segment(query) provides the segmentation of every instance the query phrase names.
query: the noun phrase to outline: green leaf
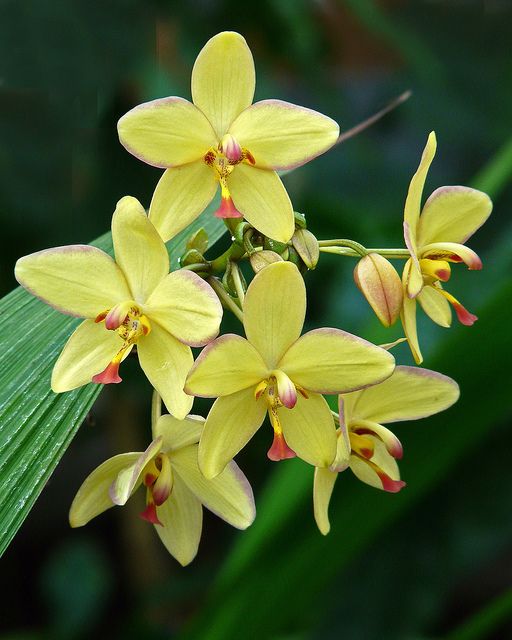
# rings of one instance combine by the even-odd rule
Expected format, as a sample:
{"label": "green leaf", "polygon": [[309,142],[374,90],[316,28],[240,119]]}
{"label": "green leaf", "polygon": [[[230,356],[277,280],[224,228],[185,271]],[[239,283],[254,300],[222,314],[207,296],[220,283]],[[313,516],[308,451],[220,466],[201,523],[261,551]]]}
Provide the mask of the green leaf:
{"label": "green leaf", "polygon": [[[50,378],[53,365],[65,342],[80,320],[61,315],[19,287],[0,300],[0,316],[3,324],[0,339],[0,556],[4,552],[28,513],[84,419],[101,389],[99,385],[92,384],[64,394],[54,394],[50,388]],[[211,247],[225,231],[223,222],[211,215],[218,204],[215,199],[213,204],[187,229],[169,243],[172,268],[177,268],[177,258],[184,250],[188,237],[202,226],[207,231]],[[107,233],[92,244],[112,254],[111,234]]]}

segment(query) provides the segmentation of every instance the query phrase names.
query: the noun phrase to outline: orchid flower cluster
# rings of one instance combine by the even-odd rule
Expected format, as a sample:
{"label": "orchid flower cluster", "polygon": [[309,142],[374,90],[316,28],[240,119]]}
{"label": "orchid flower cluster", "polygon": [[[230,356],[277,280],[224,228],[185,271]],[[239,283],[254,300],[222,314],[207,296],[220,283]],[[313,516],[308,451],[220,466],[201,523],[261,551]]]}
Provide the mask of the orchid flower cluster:
{"label": "orchid flower cluster", "polygon": [[[439,187],[421,208],[423,186],[436,150],[435,133],[431,133],[405,200],[404,249],[367,249],[351,239],[316,240],[302,215],[295,212],[278,172],[294,169],[328,150],[338,141],[339,127],[333,120],[317,112],[276,99],[252,103],[255,86],[254,60],[242,35],[228,31],[214,36],[201,50],[192,71],[192,102],[172,96],[136,106],[119,120],[120,143],[142,161],[165,170],[155,189],[148,214],[140,202],[129,195],[119,201],[111,222],[114,257],[90,245],[75,245],[44,250],[19,259],[15,271],[19,284],[60,312],[84,319],[66,343],[54,367],[50,387],[59,394],[90,383],[121,383],[120,366],[134,352],[154,390],[151,443],[144,452],[121,453],[103,463],[84,481],[70,508],[70,526],[79,527],[113,505],[123,505],[142,484],[147,498],[141,517],[153,524],[165,547],[184,566],[197,554],[202,528],[202,505],[241,530],[251,525],[256,513],[250,483],[233,460],[267,419],[274,434],[267,456],[274,461],[297,457],[314,467],[314,517],[322,534],[329,533],[328,505],[338,474],[349,468],[362,482],[390,493],[403,488],[397,462],[402,456],[402,445],[386,424],[426,417],[450,407],[460,396],[456,382],[445,375],[420,367],[396,366],[390,348],[406,339],[418,366],[422,361],[416,326],[416,304],[438,325],[450,327],[452,305],[461,323],[471,325],[477,318],[444,288],[453,264],[463,262],[471,269],[481,269],[481,260],[464,243],[488,218],[493,204],[485,193],[461,186]],[[324,253],[355,257],[354,281],[386,328],[401,319],[405,338],[380,347],[338,328],[317,328],[302,334],[306,311],[305,276]],[[214,215],[223,220],[233,238],[230,248],[217,259],[204,258],[209,239],[202,228],[190,236],[178,270],[172,271],[165,243],[185,229],[207,208],[220,187],[220,206]],[[236,314],[246,336],[218,333],[224,309]],[[206,418],[191,414],[195,396],[215,399]],[[405,260],[402,279],[388,259]],[[204,347],[194,362],[193,348]],[[324,395],[336,400],[334,412]],[[246,284],[249,269],[255,276]]]}

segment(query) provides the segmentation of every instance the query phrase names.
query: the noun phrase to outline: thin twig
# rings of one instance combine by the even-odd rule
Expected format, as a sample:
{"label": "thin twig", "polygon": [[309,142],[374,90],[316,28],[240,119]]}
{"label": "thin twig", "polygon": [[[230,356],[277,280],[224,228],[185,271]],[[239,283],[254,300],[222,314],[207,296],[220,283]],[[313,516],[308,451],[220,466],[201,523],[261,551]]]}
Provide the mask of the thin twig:
{"label": "thin twig", "polygon": [[387,114],[409,99],[413,92],[409,90],[400,95],[385,107],[367,119],[341,134],[335,144],[339,144],[360,133],[374,124]]}
{"label": "thin twig", "polygon": [[229,295],[224,288],[217,278],[213,277],[209,277],[207,281],[212,287],[222,303],[227,308],[243,323],[243,314],[241,310],[234,301]]}

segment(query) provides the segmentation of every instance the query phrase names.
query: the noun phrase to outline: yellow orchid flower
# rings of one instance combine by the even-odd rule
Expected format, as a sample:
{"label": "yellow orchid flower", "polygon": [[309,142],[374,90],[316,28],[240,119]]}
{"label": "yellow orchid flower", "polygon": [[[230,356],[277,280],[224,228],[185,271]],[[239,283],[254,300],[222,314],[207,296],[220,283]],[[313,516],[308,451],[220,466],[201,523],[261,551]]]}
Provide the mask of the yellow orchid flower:
{"label": "yellow orchid flower", "polygon": [[119,201],[112,219],[112,235],[116,261],[104,252],[90,245],[75,245],[44,250],[21,258],[16,264],[15,273],[18,282],[31,293],[63,313],[85,318],[68,340],[53,369],[51,384],[54,393],[65,392],[90,382],[103,383],[120,383],[119,366],[136,344],[141,366],[154,388],[158,390],[170,412],[182,419],[191,409],[193,398],[183,392],[184,380],[194,361],[190,346],[203,346],[218,334],[222,311],[218,298],[209,285],[194,273],[184,270],[169,273],[169,257],[165,245],[138,201],[130,196]]}
{"label": "yellow orchid flower", "polygon": [[411,255],[404,268],[403,275],[404,297],[402,313],[402,323],[416,363],[420,364],[423,360],[419,346],[416,325],[416,299],[420,304],[425,313],[436,323],[444,327],[450,327],[452,317],[450,303],[453,307],[461,324],[471,325],[477,320],[476,316],[467,311],[459,301],[445,290],[442,285],[450,276],[450,262],[463,262],[472,270],[482,269],[482,262],[476,253],[463,244],[488,218],[492,210],[492,202],[484,192],[461,186],[445,186],[437,189],[430,195],[421,211],[422,193],[428,170],[436,152],[436,135],[431,131],[417,171],[411,181],[405,205],[404,222],[405,241]]}
{"label": "yellow orchid flower", "polygon": [[141,104],[124,115],[118,123],[119,140],[128,151],[146,163],[166,170],[158,184],[151,203],[149,217],[166,242],[192,222],[212,200],[220,184],[222,203],[216,215],[223,218],[242,216],[264,235],[282,242],[288,242],[294,233],[294,215],[289,197],[276,171],[298,167],[324,152],[334,144],[339,134],[338,124],[320,113],[279,100],[265,100],[252,104],[255,88],[255,70],[251,52],[242,36],[234,32],[222,32],[210,39],[200,52],[193,67],[191,83],[193,103],[179,97],[169,97]]}
{"label": "yellow orchid flower", "polygon": [[215,477],[245,445],[261,425],[268,412],[275,438],[267,456],[274,461],[297,455],[311,464],[318,466],[330,466],[336,454],[336,434],[329,406],[321,394],[334,394],[354,390],[383,380],[393,372],[394,358],[386,351],[362,339],[334,328],[317,329],[301,335],[306,309],[306,293],[303,280],[294,264],[282,261],[273,263],[258,272],[249,286],[244,303],[243,323],[247,339],[233,334],[223,335],[208,345],[198,357],[187,379],[185,391],[196,396],[217,398],[207,418],[199,449],[199,466],[207,478]]}
{"label": "yellow orchid flower", "polygon": [[315,469],[314,489],[313,493],[315,519],[321,533],[326,535],[330,529],[328,514],[329,503],[338,474],[349,467],[357,478],[373,487],[394,493],[399,491],[405,484],[401,479],[396,460],[402,458],[402,445],[396,436],[382,424],[393,422],[415,420],[429,416],[444,410],[456,402],[459,396],[459,388],[456,382],[447,376],[430,370],[398,365],[391,376],[383,382],[363,390],[341,395],[339,399],[339,414],[338,447],[335,461],[329,469],[321,468]]}
{"label": "yellow orchid flower", "polygon": [[206,480],[199,470],[197,460],[198,442],[205,420],[197,416],[189,416],[181,421],[167,414],[158,418],[153,425],[153,440],[145,452],[134,452],[117,455],[104,462],[89,475],[80,488],[71,506],[69,517],[71,527],[80,527],[113,505],[124,505],[132,494],[143,484],[146,488],[146,508],[140,515],[144,519],[153,524],[161,540],[168,550],[183,566],[189,564],[196,555],[202,531],[202,505],[238,529],[246,529],[254,521],[255,511],[252,489],[245,476],[234,462],[230,462],[219,476],[212,480]]}

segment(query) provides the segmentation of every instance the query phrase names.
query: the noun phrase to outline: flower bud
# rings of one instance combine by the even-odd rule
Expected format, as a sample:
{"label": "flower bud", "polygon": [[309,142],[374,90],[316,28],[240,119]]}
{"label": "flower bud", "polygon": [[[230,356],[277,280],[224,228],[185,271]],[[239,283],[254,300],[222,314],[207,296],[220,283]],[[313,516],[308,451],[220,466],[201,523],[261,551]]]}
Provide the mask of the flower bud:
{"label": "flower bud", "polygon": [[292,238],[292,242],[293,246],[308,269],[314,269],[318,262],[320,253],[317,239],[311,232],[303,228],[298,228],[295,232]]}
{"label": "flower bud", "polygon": [[365,297],[382,324],[386,327],[392,326],[400,314],[403,298],[402,284],[398,274],[389,261],[379,254],[371,252],[359,261],[354,270],[354,280],[358,287]]}
{"label": "flower bud", "polygon": [[283,260],[278,254],[273,251],[268,250],[264,250],[253,253],[250,257],[250,262],[253,269],[256,274],[258,272],[270,264]]}

